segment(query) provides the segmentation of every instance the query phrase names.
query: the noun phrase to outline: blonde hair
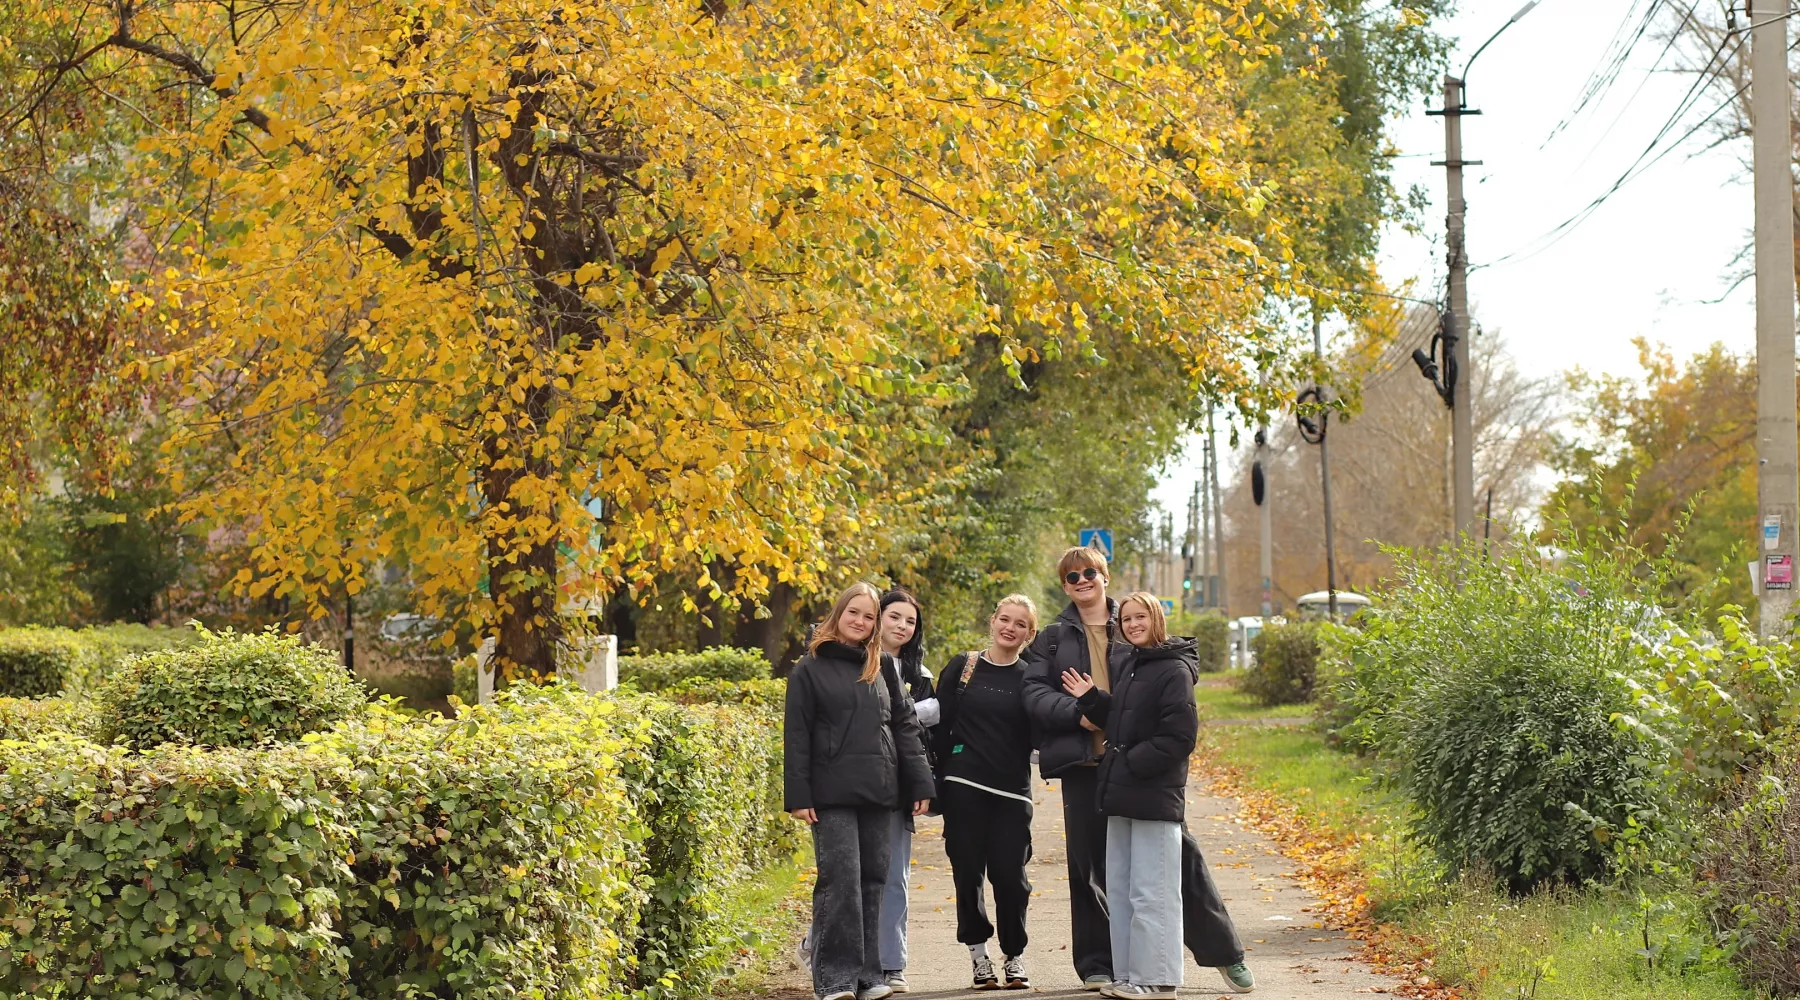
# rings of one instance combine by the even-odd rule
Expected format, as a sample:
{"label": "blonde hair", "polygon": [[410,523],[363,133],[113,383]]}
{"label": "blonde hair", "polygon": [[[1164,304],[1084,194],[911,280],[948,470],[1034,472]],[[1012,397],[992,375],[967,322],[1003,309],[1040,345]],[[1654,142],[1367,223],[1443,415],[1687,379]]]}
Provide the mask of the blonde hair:
{"label": "blonde hair", "polygon": [[1069,571],[1094,567],[1104,575],[1108,575],[1108,562],[1104,553],[1090,546],[1076,546],[1065,550],[1057,564],[1057,582],[1061,584]]}
{"label": "blonde hair", "polygon": [[990,616],[990,623],[994,614],[996,616],[1001,608],[1011,605],[1023,608],[1028,617],[1030,630],[1034,635],[1039,629],[1039,613],[1035,602],[1030,597],[1023,594],[1015,593],[1001,598],[996,604],[994,612]]}
{"label": "blonde hair", "polygon": [[1148,612],[1150,631],[1143,645],[1147,647],[1160,645],[1167,641],[1168,637],[1166,617],[1160,599],[1149,591],[1138,591],[1127,596],[1119,603],[1119,617],[1123,619],[1126,605],[1136,602],[1144,606]]}
{"label": "blonde hair", "polygon": [[[872,606],[879,614],[881,594],[877,589],[867,582],[857,582],[845,589],[836,600],[829,614],[815,627],[808,652],[816,655],[823,644],[830,641],[843,642],[839,628],[840,620],[850,602],[858,596],[868,596]],[[873,683],[878,676],[881,668],[881,649],[879,641],[879,623],[862,644],[867,653],[864,666],[859,678],[863,683]],[[844,645],[858,645],[845,642]]]}

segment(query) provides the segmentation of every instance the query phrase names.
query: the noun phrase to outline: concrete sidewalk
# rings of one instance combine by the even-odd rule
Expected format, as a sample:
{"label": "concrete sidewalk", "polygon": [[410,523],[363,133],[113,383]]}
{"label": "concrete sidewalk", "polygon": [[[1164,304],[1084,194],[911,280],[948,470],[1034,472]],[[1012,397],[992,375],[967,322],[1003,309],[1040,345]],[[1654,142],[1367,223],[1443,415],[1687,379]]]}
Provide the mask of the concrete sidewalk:
{"label": "concrete sidewalk", "polygon": [[[1318,926],[1311,895],[1293,880],[1293,867],[1267,839],[1235,822],[1233,801],[1204,795],[1189,785],[1189,826],[1204,851],[1248,951],[1247,959],[1258,981],[1256,995],[1307,1000],[1352,1000],[1355,994],[1385,993],[1399,983],[1376,974],[1353,958],[1354,942]],[[909,996],[935,998],[1002,997],[1023,992],[970,990],[970,964],[966,948],[955,940],[954,892],[942,842],[942,820],[923,818],[914,839],[909,936]],[[1029,870],[1034,889],[1029,922],[1031,941],[1025,958],[1035,994],[1057,997],[1095,996],[1081,990],[1068,951],[1070,917],[1059,782],[1035,782],[1034,859]],[[789,957],[778,959],[778,970],[761,995],[784,997],[811,996],[806,974]],[[1184,994],[1203,996],[1227,992],[1218,971],[1198,968],[1188,955]],[[997,944],[989,949],[999,963]]]}

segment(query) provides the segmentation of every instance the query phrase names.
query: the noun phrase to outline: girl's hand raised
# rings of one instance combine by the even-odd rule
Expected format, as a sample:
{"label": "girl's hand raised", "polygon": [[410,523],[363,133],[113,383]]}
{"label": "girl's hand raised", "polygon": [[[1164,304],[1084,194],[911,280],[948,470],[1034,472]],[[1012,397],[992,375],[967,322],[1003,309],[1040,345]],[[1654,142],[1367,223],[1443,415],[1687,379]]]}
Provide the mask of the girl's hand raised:
{"label": "girl's hand raised", "polygon": [[797,820],[810,824],[816,824],[818,820],[815,809],[810,808],[804,808],[791,811],[790,815]]}
{"label": "girl's hand raised", "polygon": [[1089,677],[1069,668],[1062,673],[1062,683],[1065,691],[1076,698],[1080,698],[1094,687]]}

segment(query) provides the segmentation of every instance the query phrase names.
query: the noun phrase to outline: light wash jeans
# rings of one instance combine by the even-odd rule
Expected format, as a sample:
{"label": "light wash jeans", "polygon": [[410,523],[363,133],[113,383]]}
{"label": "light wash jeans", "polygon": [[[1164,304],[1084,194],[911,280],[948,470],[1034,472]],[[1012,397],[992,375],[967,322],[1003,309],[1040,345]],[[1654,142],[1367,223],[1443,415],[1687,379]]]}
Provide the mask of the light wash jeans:
{"label": "light wash jeans", "polygon": [[[907,829],[907,816],[905,812],[895,810],[890,827],[891,852],[887,880],[883,894],[879,924],[880,931],[879,946],[882,972],[904,971],[907,964],[906,932],[909,912],[910,846],[912,832]],[[809,926],[803,946],[804,951],[812,953],[815,939],[815,927]]]}
{"label": "light wash jeans", "polygon": [[1141,986],[1180,986],[1183,981],[1181,866],[1182,843],[1180,823],[1138,820],[1115,816],[1107,818],[1106,879],[1114,978]]}
{"label": "light wash jeans", "polygon": [[912,833],[908,828],[908,814],[902,810],[892,813],[890,861],[880,914],[880,955],[883,972],[903,971],[907,965],[907,927],[909,912],[910,857]]}

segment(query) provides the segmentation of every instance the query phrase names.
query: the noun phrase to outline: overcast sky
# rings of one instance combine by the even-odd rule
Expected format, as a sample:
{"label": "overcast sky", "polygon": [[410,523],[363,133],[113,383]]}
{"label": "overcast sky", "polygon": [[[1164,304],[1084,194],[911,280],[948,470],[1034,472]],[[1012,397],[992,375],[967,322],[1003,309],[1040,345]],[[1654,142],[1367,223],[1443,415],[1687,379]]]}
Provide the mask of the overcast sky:
{"label": "overcast sky", "polygon": [[[1634,24],[1649,0],[1544,0],[1483,53],[1467,78],[1467,103],[1484,114],[1463,119],[1464,157],[1485,162],[1467,171],[1466,192],[1471,308],[1485,335],[1500,335],[1527,374],[1552,375],[1575,367],[1623,375],[1638,372],[1633,337],[1645,336],[1686,356],[1717,341],[1744,352],[1754,347],[1753,301],[1749,281],[1728,293],[1733,257],[1748,241],[1753,218],[1746,145],[1703,149],[1711,138],[1705,128],[1615,193],[1580,225],[1546,246],[1542,238],[1611,187],[1642,153],[1685,96],[1694,78],[1682,72],[1647,72],[1663,44],[1646,36],[1604,101],[1588,108],[1555,135],[1628,18]],[[1443,277],[1444,169],[1429,164],[1443,154],[1443,123],[1422,105],[1393,121],[1396,184],[1422,187],[1432,198],[1423,235],[1392,229],[1384,235],[1380,267],[1390,285],[1414,282],[1422,298],[1435,298]],[[1451,63],[1460,71],[1471,53],[1518,9],[1525,0],[1465,0],[1447,32],[1461,41]],[[1170,465],[1154,496],[1180,517],[1199,469],[1198,448]],[[1717,108],[1721,98],[1708,92],[1669,135],[1672,141]]]}

